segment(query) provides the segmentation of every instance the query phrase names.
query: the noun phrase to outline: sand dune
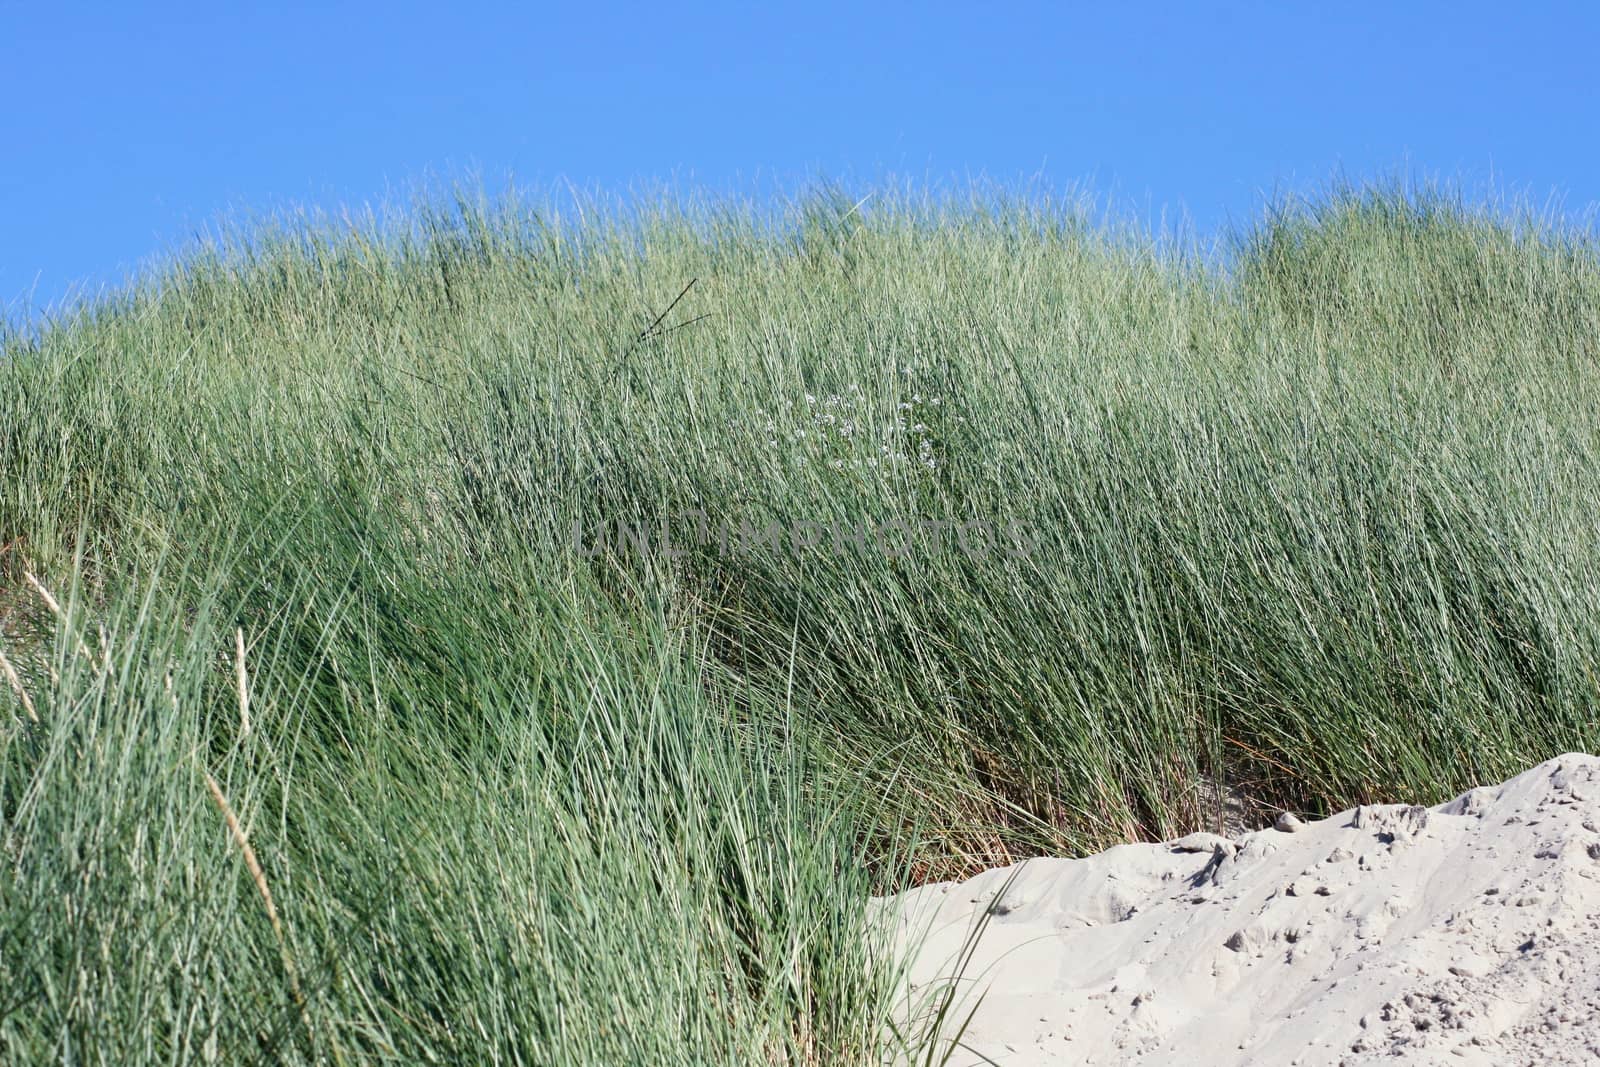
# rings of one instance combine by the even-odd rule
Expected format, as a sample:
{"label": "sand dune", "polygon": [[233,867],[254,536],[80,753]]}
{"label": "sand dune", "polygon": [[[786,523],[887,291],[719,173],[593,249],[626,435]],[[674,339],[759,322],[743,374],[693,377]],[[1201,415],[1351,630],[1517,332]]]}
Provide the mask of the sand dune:
{"label": "sand dune", "polygon": [[908,1008],[938,992],[979,917],[992,910],[960,988],[959,1016],[986,990],[951,1064],[1313,1064],[1420,1063],[1504,1065],[1600,1063],[1600,757],[1566,754],[1498,786],[1475,789],[1440,807],[1367,806],[1310,824],[1281,819],[1278,826],[1230,838],[1201,833],[1168,844],[1123,846],[1079,860],[1037,860],[961,882],[926,886],[881,902],[908,945],[926,932],[909,977]]}

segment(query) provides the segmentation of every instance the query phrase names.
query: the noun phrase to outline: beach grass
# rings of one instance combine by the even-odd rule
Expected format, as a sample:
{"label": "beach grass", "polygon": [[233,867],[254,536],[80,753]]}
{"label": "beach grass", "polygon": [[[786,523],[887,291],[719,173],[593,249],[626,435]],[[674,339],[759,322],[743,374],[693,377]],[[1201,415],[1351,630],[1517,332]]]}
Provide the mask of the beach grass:
{"label": "beach grass", "polygon": [[1600,260],[1589,232],[1436,189],[1381,184],[1280,203],[1213,246],[1156,237],[1040,194],[814,191],[776,208],[663,196],[622,203],[435,195],[389,217],[276,219],[222,234],[110,296],[4,333],[0,371],[0,833],[0,1059],[114,1062],[876,1063],[894,1043],[895,958],[868,919],[869,896],[1042,853],[1071,854],[1213,826],[1224,790],[1313,815],[1376,800],[1431,802],[1569,750],[1596,750],[1600,727]]}

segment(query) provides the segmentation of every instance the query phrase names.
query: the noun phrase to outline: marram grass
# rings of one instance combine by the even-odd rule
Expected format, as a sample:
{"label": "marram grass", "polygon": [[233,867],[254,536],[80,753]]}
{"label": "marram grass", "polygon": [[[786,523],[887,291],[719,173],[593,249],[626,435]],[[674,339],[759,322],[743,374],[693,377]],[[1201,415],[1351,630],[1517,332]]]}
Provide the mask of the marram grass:
{"label": "marram grass", "polygon": [[384,224],[280,223],[214,242],[114,296],[3,338],[0,401],[0,1060],[97,1062],[867,1063],[921,1037],[892,1027],[895,959],[866,916],[869,895],[1045,851],[1073,852],[1210,825],[1222,787],[1305,812],[1385,799],[1433,800],[1569,749],[1595,749],[1600,724],[1600,261],[1587,234],[1420,191],[1380,187],[1277,207],[1227,247],[1203,254],[1089,223],[1073,207],[1004,197],[810,196],[781,212],[663,200],[563,216],[546,206],[440,200]]}

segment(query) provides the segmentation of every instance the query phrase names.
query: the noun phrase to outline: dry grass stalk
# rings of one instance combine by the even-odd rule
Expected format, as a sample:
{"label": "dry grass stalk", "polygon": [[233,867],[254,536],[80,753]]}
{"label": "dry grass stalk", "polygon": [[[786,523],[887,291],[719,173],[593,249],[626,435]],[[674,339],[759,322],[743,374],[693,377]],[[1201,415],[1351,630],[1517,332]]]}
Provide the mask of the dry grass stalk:
{"label": "dry grass stalk", "polygon": [[64,618],[64,612],[60,605],[53,596],[31,572],[25,572],[24,577],[27,583],[32,587],[52,613],[59,618]]}
{"label": "dry grass stalk", "polygon": [[236,675],[241,723],[241,738],[248,736],[251,730],[250,707],[248,679],[245,657],[245,645],[242,628],[236,628]]}
{"label": "dry grass stalk", "polygon": [[[25,572],[24,577],[27,583],[31,586],[47,607],[64,625],[67,621],[67,615],[59,603],[42,583],[30,572]],[[94,660],[85,644],[80,637],[76,637],[77,650],[79,655],[92,665]]]}
{"label": "dry grass stalk", "polygon": [[31,721],[37,724],[40,720],[35,707],[18,674],[2,650],[0,650],[0,669],[5,675]]}
{"label": "dry grass stalk", "polygon": [[265,874],[243,828],[215,779],[209,772],[205,772],[205,780],[214,802],[221,812],[231,836],[239,848],[264,904],[265,910],[279,947],[282,961],[290,986],[292,996],[314,1047],[314,1035],[292,955],[279,918]]}

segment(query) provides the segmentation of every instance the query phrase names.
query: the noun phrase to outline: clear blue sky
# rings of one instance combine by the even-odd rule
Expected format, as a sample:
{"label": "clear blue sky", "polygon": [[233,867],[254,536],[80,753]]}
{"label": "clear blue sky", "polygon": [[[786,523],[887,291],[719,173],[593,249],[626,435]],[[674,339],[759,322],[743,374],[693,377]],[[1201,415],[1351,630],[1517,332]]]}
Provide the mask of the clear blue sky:
{"label": "clear blue sky", "polygon": [[252,5],[131,3],[79,5],[0,2],[0,305],[12,320],[58,301],[76,283],[103,284],[183,240],[219,213],[379,200],[424,178],[476,173],[547,189],[560,180],[613,191],[656,178],[719,189],[825,174],[863,182],[885,173],[944,181],[980,174],[1006,182],[1038,175],[1061,189],[1083,182],[1145,217],[1181,208],[1203,228],[1250,216],[1274,188],[1310,189],[1340,171],[1357,179],[1401,169],[1561,199],[1574,215],[1600,199],[1600,80],[1587,68],[1600,57],[1600,4],[1481,3],[923,4],[382,4]]}

